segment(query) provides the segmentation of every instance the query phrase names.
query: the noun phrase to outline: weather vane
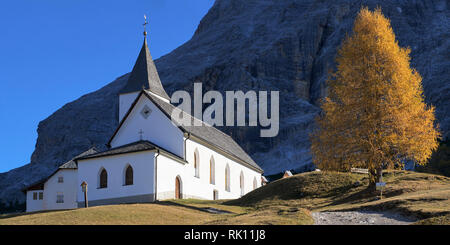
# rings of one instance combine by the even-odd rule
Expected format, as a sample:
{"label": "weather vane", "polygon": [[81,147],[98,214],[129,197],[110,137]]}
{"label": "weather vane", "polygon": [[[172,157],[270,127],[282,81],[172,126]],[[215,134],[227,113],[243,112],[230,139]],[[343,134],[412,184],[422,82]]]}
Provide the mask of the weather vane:
{"label": "weather vane", "polygon": [[143,23],[144,29],[144,36],[146,37],[147,36],[146,27],[146,26],[148,23],[146,15],[144,13],[144,25]]}

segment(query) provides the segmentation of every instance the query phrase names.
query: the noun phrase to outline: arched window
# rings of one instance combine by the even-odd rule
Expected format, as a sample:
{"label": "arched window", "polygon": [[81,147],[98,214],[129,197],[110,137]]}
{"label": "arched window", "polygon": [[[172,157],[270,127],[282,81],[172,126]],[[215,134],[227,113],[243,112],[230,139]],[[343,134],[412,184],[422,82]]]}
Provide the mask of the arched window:
{"label": "arched window", "polygon": [[257,187],[257,181],[256,177],[254,177],[253,184],[253,189],[254,191]]}
{"label": "arched window", "polygon": [[211,156],[210,163],[210,184],[215,184],[215,163],[214,158],[215,157]]}
{"label": "arched window", "polygon": [[199,168],[200,163],[199,154],[197,149],[195,149],[194,154],[194,165],[195,173],[195,177],[200,177],[199,174],[200,173]]}
{"label": "arched window", "polygon": [[129,164],[126,168],[125,173],[125,185],[133,185],[133,169]]}
{"label": "arched window", "polygon": [[99,188],[107,188],[107,172],[103,167],[102,169],[99,176]]}
{"label": "arched window", "polygon": [[244,176],[242,171],[241,170],[240,177],[240,183],[241,195],[244,195]]}
{"label": "arched window", "polygon": [[227,163],[225,170],[225,187],[226,191],[230,191],[230,169],[228,164]]}

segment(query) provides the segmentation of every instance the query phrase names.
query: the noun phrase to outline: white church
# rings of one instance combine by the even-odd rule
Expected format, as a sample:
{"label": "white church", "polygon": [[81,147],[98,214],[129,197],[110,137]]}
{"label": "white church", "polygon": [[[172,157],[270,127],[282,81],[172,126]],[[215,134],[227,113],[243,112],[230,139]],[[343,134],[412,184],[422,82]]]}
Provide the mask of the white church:
{"label": "white church", "polygon": [[[264,180],[263,171],[241,147],[229,136],[214,127],[204,124],[200,126],[180,126],[171,120],[172,111],[177,108],[170,103],[170,99],[163,87],[147,45],[146,36],[143,45],[126,85],[119,93],[119,125],[108,142],[108,150],[99,152],[92,148],[63,164],[50,176],[26,188],[26,212],[42,210],[73,209],[85,206],[85,194],[81,185],[84,181],[87,185],[86,194],[89,206],[130,203],[147,203],[161,200],[190,198],[214,200],[219,199],[235,199],[261,186]],[[197,119],[189,115],[192,121]]]}

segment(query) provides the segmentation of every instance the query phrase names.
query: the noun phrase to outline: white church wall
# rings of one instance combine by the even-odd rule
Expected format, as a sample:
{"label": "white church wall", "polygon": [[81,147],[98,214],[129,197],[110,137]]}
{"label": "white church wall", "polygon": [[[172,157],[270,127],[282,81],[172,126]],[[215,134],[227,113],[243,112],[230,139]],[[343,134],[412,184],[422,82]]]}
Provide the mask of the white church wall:
{"label": "white church wall", "polygon": [[139,91],[135,91],[137,92],[134,92],[122,94],[119,95],[119,123],[128,111],[131,105],[135,100],[139,93]]}
{"label": "white church wall", "polygon": [[[44,187],[44,198],[43,209],[47,210],[70,209],[77,208],[77,182],[78,184],[77,170],[73,169],[60,169],[45,182]],[[58,199],[58,195],[62,195],[59,201]],[[62,179],[62,182],[57,181]]]}
{"label": "white church wall", "polygon": [[[142,140],[147,140],[183,158],[183,132],[173,124],[171,120],[162,112],[146,97],[142,95],[128,117],[111,142],[111,147],[116,147],[138,141],[141,139],[141,134],[139,133],[142,129]],[[150,115],[146,118],[140,113],[146,105],[151,111]]]}
{"label": "white church wall", "polygon": [[198,190],[192,190],[192,177],[187,170],[186,165],[161,154],[155,157],[156,161],[157,177],[156,182],[157,180],[157,200],[174,199],[175,197],[175,180],[178,176],[181,181],[181,191],[183,195],[183,198],[185,198],[187,193],[184,192],[188,191],[192,196],[192,192],[196,192]]}
{"label": "white church wall", "polygon": [[[43,204],[43,198],[41,201],[39,198],[39,193],[43,193],[43,190],[34,190],[30,191],[27,191],[26,196],[26,212],[30,212],[39,211],[44,209]],[[32,193],[36,193],[36,200],[34,200],[33,196],[34,194]]]}
{"label": "white church wall", "polygon": [[[98,205],[118,203],[147,202],[154,200],[154,181],[154,152],[149,151],[137,152],[83,160],[78,160],[78,206],[84,206],[84,194],[81,189],[80,185],[85,180],[88,184],[88,205]],[[128,164],[133,168],[133,185],[125,185],[125,170]],[[100,172],[103,167],[107,172],[107,188],[99,188],[99,180]]]}
{"label": "white church wall", "polygon": [[[218,190],[218,199],[232,199],[241,197],[240,178],[240,174],[242,171],[244,178],[244,194],[245,194],[253,190],[253,181],[256,177],[256,186],[257,188],[261,186],[261,175],[260,173],[233,160],[195,141],[188,139],[186,142],[186,157],[189,164],[185,165],[186,179],[192,179],[186,185],[185,194],[199,197],[205,199],[213,199],[213,191]],[[195,177],[194,160],[194,153],[197,148],[199,155],[199,178]],[[230,170],[230,189],[228,192],[225,187],[225,169],[228,163]],[[214,184],[210,184],[210,162],[211,156],[213,156],[215,169],[214,174]]]}

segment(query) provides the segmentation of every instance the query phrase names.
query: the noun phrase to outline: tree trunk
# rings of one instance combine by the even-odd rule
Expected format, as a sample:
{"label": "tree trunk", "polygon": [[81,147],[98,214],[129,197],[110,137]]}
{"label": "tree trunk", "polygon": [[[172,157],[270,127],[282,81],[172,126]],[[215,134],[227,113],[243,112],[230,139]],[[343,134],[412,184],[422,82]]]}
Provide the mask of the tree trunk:
{"label": "tree trunk", "polygon": [[376,189],[377,172],[375,168],[370,168],[368,169],[369,177],[369,185],[368,189],[371,191],[375,191]]}
{"label": "tree trunk", "polygon": [[380,166],[377,168],[376,177],[377,182],[383,182],[382,173],[382,166]]}
{"label": "tree trunk", "polygon": [[376,190],[376,183],[381,182],[382,182],[382,167],[381,165],[374,168],[370,168],[368,169],[369,175],[369,190],[374,191]]}

